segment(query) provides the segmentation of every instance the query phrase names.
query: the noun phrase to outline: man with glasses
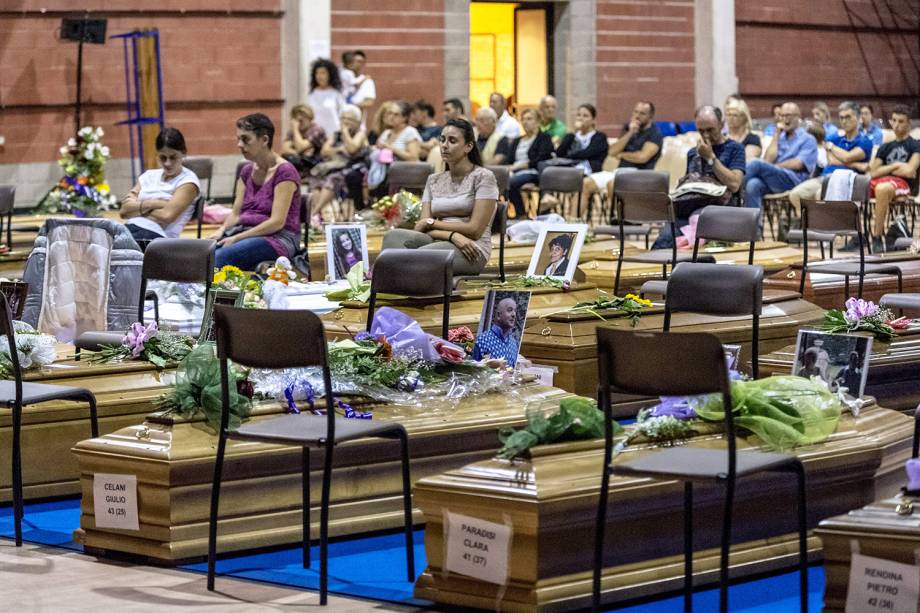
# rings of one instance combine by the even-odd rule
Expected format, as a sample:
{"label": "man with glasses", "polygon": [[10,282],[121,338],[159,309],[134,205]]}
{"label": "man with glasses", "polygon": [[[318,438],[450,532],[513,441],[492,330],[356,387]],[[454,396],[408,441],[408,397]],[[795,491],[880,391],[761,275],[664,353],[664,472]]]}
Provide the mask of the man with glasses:
{"label": "man with glasses", "polygon": [[[859,173],[861,164],[867,161],[873,150],[873,146],[871,140],[860,132],[859,120],[859,105],[851,101],[845,101],[838,106],[838,119],[841,127],[836,135],[829,135],[826,139],[824,145],[827,152],[827,164],[821,175],[830,175],[836,170],[852,170]],[[802,199],[817,199],[820,194],[822,182],[821,178],[813,178],[805,181],[796,186],[789,194],[789,199],[796,211],[800,211]]]}
{"label": "man with glasses", "polygon": [[774,137],[765,151],[763,159],[755,158],[747,162],[744,188],[746,207],[761,208],[764,195],[779,193],[790,190],[810,177],[814,171],[817,160],[818,153],[816,140],[801,125],[801,113],[798,105],[792,102],[787,102],[781,107],[779,120],[776,124]]}

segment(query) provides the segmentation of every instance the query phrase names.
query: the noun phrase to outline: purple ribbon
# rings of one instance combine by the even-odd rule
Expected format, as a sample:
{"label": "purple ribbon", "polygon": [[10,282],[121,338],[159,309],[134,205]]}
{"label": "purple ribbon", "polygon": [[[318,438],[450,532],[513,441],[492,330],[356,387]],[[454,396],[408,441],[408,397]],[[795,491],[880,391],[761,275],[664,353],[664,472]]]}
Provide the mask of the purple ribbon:
{"label": "purple ribbon", "polygon": [[[303,411],[298,406],[294,398],[294,391],[299,384],[306,398],[311,412],[316,415],[325,415],[325,410],[316,408],[316,394],[312,385],[306,379],[294,381],[285,388],[283,392],[287,403],[287,412],[293,414],[299,414]],[[334,405],[342,409],[344,413],[344,418],[357,419],[372,419],[372,413],[368,412],[357,411],[351,405],[340,400],[335,400]]]}

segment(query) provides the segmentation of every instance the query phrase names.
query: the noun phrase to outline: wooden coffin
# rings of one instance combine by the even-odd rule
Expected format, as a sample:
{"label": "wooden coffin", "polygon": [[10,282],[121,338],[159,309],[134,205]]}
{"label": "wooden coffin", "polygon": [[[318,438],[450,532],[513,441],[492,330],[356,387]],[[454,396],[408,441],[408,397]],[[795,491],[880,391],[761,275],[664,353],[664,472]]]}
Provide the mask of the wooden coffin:
{"label": "wooden coffin", "polygon": [[[520,352],[537,364],[552,366],[558,369],[553,382],[557,386],[577,394],[594,397],[597,389],[596,330],[599,325],[630,329],[630,320],[615,314],[605,322],[588,313],[577,314],[559,313],[548,317],[528,318]],[[797,331],[801,326],[814,323],[823,318],[823,310],[800,298],[797,293],[782,291],[765,291],[761,317],[759,350],[761,356],[795,342]],[[672,315],[672,331],[705,331],[715,333],[727,344],[740,344],[742,348],[742,360],[746,365],[750,360],[751,316],[719,317],[677,312]],[[662,308],[650,308],[641,318],[635,330],[661,330],[663,323]]]}
{"label": "wooden coffin", "polygon": [[[795,263],[800,263],[802,259],[802,251],[780,242],[760,242],[755,245],[755,253],[754,264],[761,266],[768,272],[783,270]],[[613,290],[616,268],[616,252],[610,252],[604,256],[587,261],[583,255],[579,268],[584,271],[586,280],[609,292]],[[620,295],[624,294],[628,291],[637,290],[646,280],[662,278],[662,265],[631,262],[624,262],[622,266],[620,286]],[[701,253],[714,256],[717,261],[738,264],[747,264],[748,246],[739,244],[726,247],[702,247]],[[627,253],[637,253],[641,251],[633,247]]]}
{"label": "wooden coffin", "polygon": [[[207,524],[217,438],[202,421],[152,417],[145,422],[93,439],[81,441],[73,449],[80,470],[82,487],[81,528],[77,536],[87,550],[100,555],[129,554],[160,564],[174,564],[204,556],[207,550]],[[497,435],[498,427],[524,425],[526,406],[552,410],[568,393],[529,382],[501,393],[463,399],[454,407],[381,405],[373,407],[374,420],[398,419],[409,432],[413,480],[434,475],[493,455],[500,446]],[[220,551],[236,551],[301,542],[301,448],[229,441],[221,498]],[[335,454],[330,527],[332,535],[344,535],[402,526],[401,477],[398,445],[393,441],[369,440],[340,445]],[[134,474],[137,478],[140,529],[136,532],[95,527],[93,496],[93,473]],[[314,450],[311,461],[314,538],[318,533],[322,461],[319,452]],[[272,418],[282,412],[279,403],[270,402],[257,405],[254,419]]]}
{"label": "wooden coffin", "polygon": [[[532,296],[528,311],[528,319],[566,310],[580,302],[593,300],[596,295],[596,288],[589,284],[574,284],[569,292],[554,288],[541,287],[531,288]],[[338,310],[322,315],[328,338],[349,338],[366,327],[367,304],[345,301]],[[449,320],[451,327],[467,326],[475,332],[480,320],[485,290],[461,285],[460,290],[452,297]],[[443,312],[441,300],[417,300],[407,299],[390,302],[379,302],[380,306],[387,304],[405,313],[417,321],[424,330],[440,336]]]}
{"label": "wooden coffin", "polygon": [[[844,276],[807,273],[805,288],[803,297],[807,300],[827,309],[841,309],[846,301]],[[903,292],[920,292],[920,256],[902,252],[866,257],[867,263],[894,264],[900,267],[903,277]],[[865,278],[863,298],[877,302],[883,294],[897,292],[897,280],[895,275],[869,275]],[[768,288],[798,291],[801,277],[801,262],[766,277],[764,281],[764,288]],[[854,276],[850,280],[850,296],[856,296],[858,288],[858,278]]]}
{"label": "wooden coffin", "polygon": [[[498,607],[499,586],[455,573],[444,573],[444,513],[450,512],[513,526],[507,584],[502,590],[500,610],[528,612],[567,611],[590,605],[594,531],[603,452],[601,441],[548,445],[528,461],[487,460],[418,481],[414,490],[415,504],[422,510],[426,522],[425,543],[429,566],[416,582],[415,596],[444,604],[489,609]],[[635,478],[614,478],[611,483],[602,587],[606,603],[659,594],[682,587],[682,485],[673,481],[661,482]],[[809,522],[812,527],[821,520],[891,493],[901,482],[901,465],[909,453],[913,421],[898,412],[872,406],[857,418],[843,417],[836,434],[826,443],[797,449],[807,469]],[[786,474],[742,479],[736,489],[732,555],[732,578],[794,565],[797,555],[795,480]],[[718,547],[721,522],[721,490],[698,484],[694,489],[695,583],[717,581],[719,562]],[[720,435],[697,437],[689,444],[710,447],[724,447]],[[651,452],[646,445],[627,449],[626,456]],[[813,538],[808,543],[813,556],[819,556],[819,542]],[[740,453],[747,453],[753,441],[739,440]]]}
{"label": "wooden coffin", "polygon": [[823,520],[815,531],[822,544],[824,559],[825,580],[824,613],[844,613],[848,591],[851,557],[854,547],[863,555],[911,565],[917,564],[916,552],[920,547],[920,515],[915,511],[920,502],[910,496],[899,495],[872,503],[844,514]]}
{"label": "wooden coffin", "polygon": [[[59,347],[59,359],[55,364],[40,371],[26,371],[25,380],[87,388],[96,395],[100,433],[112,432],[138,423],[154,409],[155,402],[174,382],[174,370],[157,371],[152,364],[145,362],[129,362],[93,365],[85,361],[75,362],[72,358],[72,346],[68,355]],[[73,444],[90,436],[89,410],[86,404],[63,401],[55,401],[28,406],[23,410],[22,442],[24,490],[27,499],[79,493],[79,470],[70,451]],[[5,407],[0,410],[0,446],[5,452],[0,455],[0,502],[11,501],[11,475],[12,419],[11,410]]]}
{"label": "wooden coffin", "polygon": [[[865,394],[875,397],[879,403],[889,408],[913,413],[920,402],[920,330],[901,331],[891,342],[873,340],[866,385]],[[795,357],[795,345],[791,344],[762,357],[760,361],[761,373],[765,376],[776,374],[791,374]]]}

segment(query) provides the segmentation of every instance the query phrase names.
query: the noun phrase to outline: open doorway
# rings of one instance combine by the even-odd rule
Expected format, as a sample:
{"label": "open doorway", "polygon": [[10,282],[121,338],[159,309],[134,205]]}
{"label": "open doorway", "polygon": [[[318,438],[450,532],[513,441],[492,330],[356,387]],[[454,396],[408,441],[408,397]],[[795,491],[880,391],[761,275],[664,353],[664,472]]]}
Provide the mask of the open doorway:
{"label": "open doorway", "polygon": [[512,109],[538,105],[540,98],[551,91],[551,41],[552,5],[548,3],[514,2],[472,2],[470,6],[470,98],[473,113],[480,108],[488,105],[490,93],[497,91],[509,99]]}

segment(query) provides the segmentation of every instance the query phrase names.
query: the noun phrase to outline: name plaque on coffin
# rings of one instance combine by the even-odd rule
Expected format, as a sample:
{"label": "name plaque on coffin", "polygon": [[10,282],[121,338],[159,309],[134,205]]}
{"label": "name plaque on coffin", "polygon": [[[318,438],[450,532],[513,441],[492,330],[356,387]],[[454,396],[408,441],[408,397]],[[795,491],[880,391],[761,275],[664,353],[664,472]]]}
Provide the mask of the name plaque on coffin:
{"label": "name plaque on coffin", "polygon": [[[889,408],[912,413],[920,401],[920,328],[910,328],[905,330],[897,330],[894,338],[890,341],[873,340],[866,383],[866,394],[875,397],[879,403]],[[760,364],[762,376],[791,373],[795,356],[795,344],[791,344],[761,357]]]}
{"label": "name plaque on coffin", "polygon": [[[100,433],[112,432],[140,422],[155,408],[155,400],[174,384],[174,369],[158,370],[149,362],[137,361],[103,364],[90,364],[85,357],[80,361],[73,361],[73,346],[57,345],[58,360],[40,370],[26,370],[23,375],[26,381],[88,388],[96,396]],[[74,494],[80,492],[79,471],[70,450],[75,443],[90,436],[89,411],[86,404],[63,401],[52,401],[25,407],[23,411],[22,438],[24,492],[27,499]],[[10,454],[4,452],[0,457],[0,501],[8,502],[12,499]],[[8,450],[12,447],[12,418],[10,409],[0,410],[0,448]]]}
{"label": "name plaque on coffin", "polygon": [[[808,272],[803,298],[827,309],[842,309],[847,298],[843,276]],[[890,254],[866,257],[866,263],[896,265],[901,269],[903,280],[903,293],[920,292],[920,255],[910,254],[906,252],[894,252]],[[878,302],[883,294],[898,292],[896,275],[866,275],[862,299]],[[802,272],[800,261],[798,264],[764,278],[764,288],[798,291]],[[858,288],[858,277],[850,276],[850,296],[856,296]]]}
{"label": "name plaque on coffin", "polygon": [[[416,581],[415,596],[443,604],[488,609],[496,608],[497,585],[444,571],[443,517],[448,513],[459,513],[492,522],[510,522],[514,531],[507,584],[500,603],[502,611],[539,612],[566,611],[590,606],[594,532],[604,444],[598,440],[556,444],[533,448],[532,460],[486,460],[420,480],[414,488],[414,502],[424,513],[426,554],[429,566]],[[682,529],[682,488],[678,482],[618,477],[611,479],[602,587],[606,604],[680,589],[683,584]],[[909,453],[913,421],[900,413],[873,405],[863,409],[859,417],[842,416],[836,433],[823,443],[793,450],[803,461],[807,472],[809,525],[894,492],[903,480],[903,463]],[[794,566],[798,556],[794,482],[784,475],[772,474],[739,480],[736,491],[731,564],[732,578]],[[718,580],[722,493],[716,486],[698,485],[694,488],[695,584],[712,583]],[[722,436],[714,433],[691,438],[688,445],[724,448]],[[624,454],[654,453],[650,445],[629,446]],[[808,544],[813,560],[820,555],[820,542],[812,536]],[[755,439],[738,439],[739,454],[748,452]]]}
{"label": "name plaque on coffin", "polygon": [[[207,525],[217,437],[201,420],[152,415],[145,422],[76,444],[72,450],[80,471],[82,488],[81,527],[75,536],[94,555],[129,554],[160,564],[178,564],[207,554]],[[526,423],[526,410],[531,407],[549,412],[557,410],[560,400],[571,395],[556,388],[527,383],[496,393],[463,398],[451,409],[433,410],[427,406],[353,404],[358,411],[372,410],[374,420],[399,420],[409,433],[412,476],[415,480],[493,456],[500,445],[497,434],[500,427],[520,427]],[[220,551],[236,551],[301,542],[301,448],[230,440],[228,444],[224,484],[221,492]],[[332,535],[348,535],[402,526],[402,487],[398,445],[389,440],[367,439],[337,446],[334,458],[330,528]],[[135,474],[137,482],[139,530],[135,532],[97,527],[94,516],[93,474]],[[311,460],[314,537],[318,535],[322,455],[315,449]],[[254,419],[268,419],[282,414],[281,404],[273,401],[255,404]]]}
{"label": "name plaque on coffin", "polygon": [[[594,397],[597,389],[596,328],[600,326],[642,330],[661,331],[663,324],[663,307],[657,306],[645,310],[636,327],[632,329],[629,319],[615,312],[603,313],[605,321],[590,313],[570,313],[558,312],[548,317],[528,319],[521,345],[521,354],[538,364],[557,367],[558,371],[554,376],[554,385],[577,394]],[[785,291],[765,291],[759,329],[759,347],[761,356],[795,342],[798,329],[802,326],[816,323],[823,318],[824,310],[800,298],[797,293]],[[742,363],[746,365],[750,362],[751,316],[720,317],[676,312],[672,316],[672,331],[714,332],[725,344],[740,344],[742,348]],[[634,406],[630,413],[616,414],[620,417],[635,415]]]}
{"label": "name plaque on coffin", "polygon": [[[779,271],[802,261],[802,251],[785,243],[773,242],[760,242],[755,244],[754,264],[763,267],[766,272]],[[608,292],[612,291],[616,269],[616,252],[612,251],[590,260],[582,255],[579,268],[584,271],[586,281],[594,284]],[[620,293],[638,290],[646,280],[662,278],[662,264],[631,262],[623,262],[621,272]],[[700,256],[710,256],[727,265],[734,264],[748,264],[748,244],[735,244],[725,247],[701,247]],[[627,242],[627,255],[637,255],[645,251],[632,246]],[[687,250],[678,250],[678,254],[693,253]]]}

